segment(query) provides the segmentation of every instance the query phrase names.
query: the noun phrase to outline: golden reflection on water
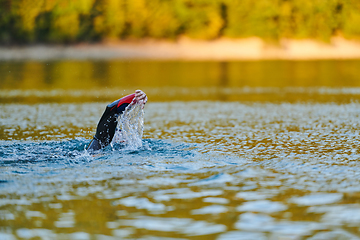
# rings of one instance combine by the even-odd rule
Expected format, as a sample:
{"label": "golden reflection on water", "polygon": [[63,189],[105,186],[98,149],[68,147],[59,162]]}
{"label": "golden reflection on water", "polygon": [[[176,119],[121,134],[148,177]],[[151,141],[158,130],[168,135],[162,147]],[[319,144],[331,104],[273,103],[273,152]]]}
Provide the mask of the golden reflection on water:
{"label": "golden reflection on water", "polygon": [[110,88],[115,87],[126,88],[135,86],[148,87],[172,86],[181,87],[201,87],[205,86],[226,87],[241,87],[245,86],[254,87],[353,87],[360,86],[359,79],[359,60],[327,61],[260,61],[238,62],[196,62],[154,61],[113,61],[61,61],[39,62],[0,62],[0,70],[2,74],[1,87],[12,89],[87,89],[105,86]]}
{"label": "golden reflection on water", "polygon": [[[360,166],[359,135],[360,127],[358,61],[290,62],[247,62],[239,63],[195,62],[84,62],[20,63],[1,63],[0,68],[4,76],[1,80],[0,133],[0,239],[162,239],[313,239],[356,239],[360,234]],[[148,91],[149,101],[145,109],[145,124],[144,137],[150,149],[124,153],[115,149],[93,156],[87,155],[83,150],[95,132],[96,125],[107,103],[133,91],[137,87]]]}
{"label": "golden reflection on water", "polygon": [[96,101],[110,101],[135,89],[140,88],[147,91],[153,101],[186,100],[274,101],[307,101],[311,100],[326,102],[332,101],[339,102],[348,102],[359,99],[360,75],[360,60],[345,60],[343,61],[267,61],[233,62],[184,62],[162,61],[61,61],[39,62],[0,62],[0,102],[6,103],[13,102],[73,102]]}

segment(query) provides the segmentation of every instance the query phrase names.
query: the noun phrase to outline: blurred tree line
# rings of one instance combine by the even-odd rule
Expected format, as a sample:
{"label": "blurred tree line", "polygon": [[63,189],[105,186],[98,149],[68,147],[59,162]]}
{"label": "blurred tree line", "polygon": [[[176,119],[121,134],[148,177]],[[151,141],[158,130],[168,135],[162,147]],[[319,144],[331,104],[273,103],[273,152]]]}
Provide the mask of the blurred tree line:
{"label": "blurred tree line", "polygon": [[223,36],[237,38],[256,36],[266,39],[276,40],[284,37],[289,38],[313,38],[327,40],[332,36],[340,34],[348,38],[360,38],[360,0],[212,0],[0,0],[0,43],[31,43],[44,42],[51,43],[90,42],[105,39],[137,39],[146,37],[172,39],[183,36],[199,39],[214,39]]}

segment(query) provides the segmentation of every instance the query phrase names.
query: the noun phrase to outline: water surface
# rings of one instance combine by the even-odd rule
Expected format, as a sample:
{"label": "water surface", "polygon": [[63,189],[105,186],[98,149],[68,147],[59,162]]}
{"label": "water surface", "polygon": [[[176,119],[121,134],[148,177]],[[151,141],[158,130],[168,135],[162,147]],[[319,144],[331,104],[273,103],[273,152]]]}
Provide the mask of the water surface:
{"label": "water surface", "polygon": [[[329,62],[231,63],[227,65],[245,69],[263,64],[273,64],[269,71],[278,76],[275,70],[301,65],[340,66],[338,71],[330,70],[347,80],[342,81],[295,84],[282,80],[283,84],[277,85],[271,81],[248,86],[244,85],[217,87],[220,78],[213,84],[189,82],[179,87],[180,81],[149,85],[149,102],[145,108],[143,146],[137,150],[127,150],[120,143],[109,147],[91,156],[83,149],[89,144],[97,123],[107,103],[106,96],[95,102],[91,97],[102,94],[105,89],[98,89],[85,80],[83,89],[69,88],[69,98],[65,87],[52,83],[49,87],[55,91],[50,96],[46,87],[26,88],[7,85],[3,82],[0,110],[0,239],[176,239],[360,239],[360,184],[359,117],[360,113],[358,77],[341,74],[341,69],[355,67],[357,62],[340,62]],[[165,69],[172,64],[193,66],[185,69],[191,73],[209,65],[220,66],[224,63],[158,63]],[[202,89],[201,98],[195,95]],[[46,63],[35,63],[44,68]],[[170,90],[158,97],[164,89]],[[155,75],[148,73],[150,80]],[[106,66],[114,63],[102,63]],[[122,90],[121,94],[130,93]]]}

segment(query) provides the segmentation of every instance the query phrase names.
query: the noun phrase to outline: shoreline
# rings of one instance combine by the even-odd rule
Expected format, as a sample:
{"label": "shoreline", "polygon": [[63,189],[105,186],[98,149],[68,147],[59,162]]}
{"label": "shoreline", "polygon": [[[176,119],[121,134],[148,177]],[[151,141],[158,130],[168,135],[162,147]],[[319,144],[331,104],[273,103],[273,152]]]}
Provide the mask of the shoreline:
{"label": "shoreline", "polygon": [[85,43],[70,45],[43,45],[0,47],[0,61],[11,61],[34,60],[40,61],[53,60],[159,60],[192,60],[196,61],[209,60],[217,61],[238,60],[303,60],[360,59],[360,41],[350,40],[339,37],[333,37],[329,43],[322,42],[308,39],[303,40],[281,39],[277,45],[267,43],[259,38],[252,37],[244,39],[231,39],[225,38],[209,41],[195,40],[184,38],[177,41],[154,40],[150,39],[134,41],[128,41],[108,42],[92,44]]}

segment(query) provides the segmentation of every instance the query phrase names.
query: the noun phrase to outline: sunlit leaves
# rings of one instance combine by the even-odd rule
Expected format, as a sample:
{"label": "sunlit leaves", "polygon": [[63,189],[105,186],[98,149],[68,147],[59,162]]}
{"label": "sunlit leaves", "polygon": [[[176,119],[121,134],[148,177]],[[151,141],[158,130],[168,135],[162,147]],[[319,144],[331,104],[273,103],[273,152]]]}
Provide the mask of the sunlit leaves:
{"label": "sunlit leaves", "polygon": [[236,38],[257,36],[265,39],[276,40],[283,38],[312,38],[329,41],[331,37],[340,35],[350,38],[358,38],[360,34],[359,26],[360,22],[360,6],[357,0],[260,0],[256,1],[250,0],[154,0],[150,1],[140,0],[81,0],[77,1],[65,0],[17,0],[9,1],[1,0],[0,5],[0,43],[12,42],[58,42],[95,41],[103,39],[119,39],[158,38],[173,39],[184,36],[197,39],[213,39],[224,36]]}

